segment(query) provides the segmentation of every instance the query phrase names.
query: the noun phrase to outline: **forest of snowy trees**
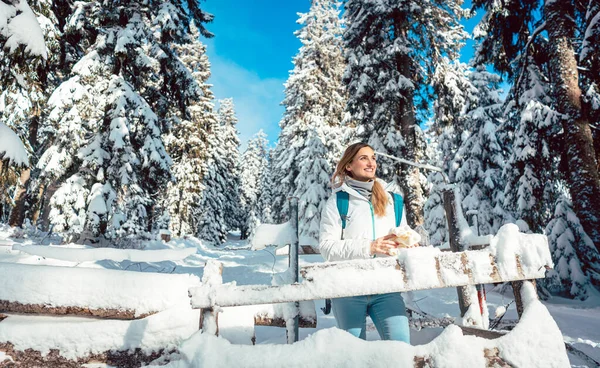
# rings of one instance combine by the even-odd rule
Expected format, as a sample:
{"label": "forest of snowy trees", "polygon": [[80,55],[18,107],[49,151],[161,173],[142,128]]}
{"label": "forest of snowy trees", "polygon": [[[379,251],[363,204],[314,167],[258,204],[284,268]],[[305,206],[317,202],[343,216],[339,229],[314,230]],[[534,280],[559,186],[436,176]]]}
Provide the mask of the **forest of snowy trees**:
{"label": "forest of snowy trees", "polygon": [[[330,177],[345,145],[361,139],[379,152],[443,168],[444,176],[380,157],[379,176],[403,189],[409,225],[425,227],[435,247],[448,241],[441,194],[451,182],[459,188],[463,210],[479,234],[494,234],[504,223],[513,222],[524,232],[546,233],[556,265],[540,287],[541,292],[585,300],[590,287],[600,288],[600,4],[595,0],[472,0],[473,9],[464,9],[461,0],[344,0],[312,0],[309,13],[299,14],[297,36],[301,43],[287,81],[278,141],[270,148],[265,134],[259,131],[241,153],[234,100],[215,100],[209,81],[211,66],[201,39],[213,36],[206,26],[214,17],[201,9],[200,0],[121,1],[0,0],[0,221],[14,226],[31,225],[63,235],[65,241],[131,246],[168,228],[175,237],[196,236],[217,246],[225,242],[228,232],[238,229],[242,239],[250,238],[259,223],[280,223],[288,220],[288,198],[298,197],[301,238],[316,244],[322,207],[330,192]],[[467,65],[459,60],[467,39],[475,39],[475,52]],[[477,11],[482,18],[470,35],[461,24]]]}

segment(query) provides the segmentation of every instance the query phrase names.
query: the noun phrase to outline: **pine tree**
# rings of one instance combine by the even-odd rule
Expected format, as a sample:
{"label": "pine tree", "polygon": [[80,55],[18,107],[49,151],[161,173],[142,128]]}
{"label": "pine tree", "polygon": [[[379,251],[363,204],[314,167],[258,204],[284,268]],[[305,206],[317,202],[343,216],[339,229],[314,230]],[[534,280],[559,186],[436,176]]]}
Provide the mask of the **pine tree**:
{"label": "pine tree", "polygon": [[[410,1],[400,2],[393,0],[376,1],[366,0],[348,0],[345,5],[344,19],[347,26],[344,36],[347,65],[344,80],[348,86],[350,95],[347,110],[358,123],[360,138],[373,146],[377,151],[419,162],[424,158],[425,141],[416,114],[417,107],[425,107],[427,97],[420,98],[418,94],[426,91],[441,57],[446,55],[453,60],[466,35],[458,21],[465,14],[456,1]],[[379,175],[385,179],[401,185],[404,191],[408,222],[413,227],[423,223],[422,209],[424,201],[419,172],[416,168],[398,164],[381,158]]]}
{"label": "pine tree", "polygon": [[313,130],[309,132],[306,149],[300,155],[298,159],[301,163],[297,183],[297,188],[294,194],[299,200],[298,206],[299,216],[303,221],[299,224],[299,235],[311,239],[315,245],[318,241],[319,237],[320,219],[320,215],[330,192],[328,185],[330,173],[333,171],[327,159],[327,148],[319,137],[319,133]]}
{"label": "pine tree", "polygon": [[560,115],[560,121],[564,131],[565,155],[570,193],[577,214],[584,228],[600,253],[600,166],[596,160],[597,155],[594,150],[594,144],[591,131],[589,116],[582,111],[583,94],[580,85],[580,79],[578,73],[579,68],[575,54],[575,46],[573,40],[577,31],[575,24],[577,1],[545,1],[544,10],[549,41],[549,69],[556,101],[556,110]]}
{"label": "pine tree", "polygon": [[174,47],[182,63],[191,73],[194,82],[186,89],[190,95],[185,98],[189,101],[187,108],[181,113],[175,112],[172,121],[173,131],[166,137],[167,149],[173,160],[172,172],[175,178],[175,182],[170,183],[166,194],[170,220],[170,229],[178,236],[195,235],[198,231],[201,208],[202,195],[205,188],[203,181],[207,171],[208,147],[207,126],[214,126],[216,117],[213,111],[213,94],[207,81],[210,76],[210,65],[206,52],[206,47],[199,39],[199,33],[195,25],[191,23],[191,33],[193,42]]}
{"label": "pine tree", "polygon": [[240,155],[239,148],[240,145],[239,134],[236,127],[238,120],[235,114],[234,104],[232,99],[224,99],[219,102],[218,118],[222,128],[224,139],[224,154],[225,170],[222,174],[224,178],[226,190],[225,209],[224,218],[228,229],[233,230],[239,228],[241,215],[240,204],[240,170],[239,159]]}
{"label": "pine tree", "polygon": [[[89,194],[85,201],[87,218],[85,228],[94,237],[138,236],[156,228],[166,210],[158,199],[171,179],[170,162],[162,140],[162,134],[167,132],[170,122],[179,116],[187,117],[187,101],[197,95],[198,91],[195,80],[178,56],[173,45],[191,43],[188,10],[192,11],[191,17],[198,24],[205,20],[195,2],[189,2],[187,8],[182,4],[166,1],[156,6],[129,1],[101,5],[77,3],[74,14],[67,24],[72,24],[84,19],[94,19],[89,24],[94,30],[86,33],[95,37],[83,58],[74,65],[71,78],[63,83],[74,85],[84,93],[73,101],[56,102],[55,106],[72,112],[71,119],[81,125],[84,138],[80,143],[57,139],[43,157],[44,162],[59,162],[61,154],[66,151],[77,152],[63,169],[64,175],[56,179],[61,188],[73,174],[83,179]],[[61,195],[71,197],[64,190]]]}
{"label": "pine tree", "polygon": [[260,179],[259,188],[260,195],[258,201],[257,206],[259,209],[259,218],[261,223],[274,223],[273,212],[274,212],[273,203],[273,190],[275,186],[272,177],[272,150],[269,150],[263,171]]}
{"label": "pine tree", "polygon": [[248,142],[248,146],[241,156],[241,165],[242,169],[241,176],[241,187],[240,194],[243,216],[240,226],[241,239],[246,239],[252,236],[256,228],[261,222],[261,210],[260,205],[261,187],[261,179],[268,165],[267,158],[267,145],[266,134],[261,130]]}
{"label": "pine tree", "polygon": [[197,232],[199,237],[215,245],[219,245],[225,242],[227,237],[227,226],[225,222],[225,215],[227,199],[227,191],[229,190],[224,174],[229,169],[225,160],[226,154],[225,148],[224,133],[225,127],[218,122],[216,116],[207,127],[207,136],[208,140],[207,151],[207,170],[202,182],[205,189],[204,189],[201,206],[201,214]]}
{"label": "pine tree", "polygon": [[433,79],[433,86],[436,96],[434,103],[434,122],[430,128],[437,135],[436,139],[441,155],[441,166],[451,182],[455,182],[456,166],[452,166],[455,154],[463,142],[464,122],[460,119],[464,116],[467,107],[476,97],[477,89],[469,79],[469,66],[458,61],[450,61],[447,57],[443,57],[436,69]]}
{"label": "pine tree", "polygon": [[[541,283],[551,294],[584,300],[589,296],[589,288],[593,282],[599,285],[600,278],[599,267],[600,257],[591,240],[587,235],[572,208],[571,201],[562,194],[557,201],[553,217],[546,227],[545,232],[548,237],[549,244],[555,266],[552,270],[549,270],[545,279]],[[596,264],[596,267],[585,267],[590,264]]]}
{"label": "pine tree", "polygon": [[467,137],[457,151],[451,166],[457,168],[454,176],[463,198],[462,205],[464,213],[477,211],[477,233],[482,234],[495,234],[507,217],[504,212],[504,201],[503,190],[505,186],[501,175],[506,157],[496,135],[502,118],[503,111],[499,88],[500,76],[486,71],[485,67],[481,66],[470,73],[469,79],[477,92],[467,102],[462,120],[462,126]]}
{"label": "pine tree", "polygon": [[[573,206],[584,228],[598,249],[600,249],[600,176],[590,124],[594,124],[589,113],[582,110],[586,102],[580,86],[581,81],[577,63],[575,45],[585,43],[582,38],[595,33],[596,26],[593,21],[585,26],[589,33],[582,33],[576,25],[577,19],[591,19],[586,15],[587,11],[595,8],[591,3],[568,0],[563,1],[511,0],[500,3],[492,0],[475,0],[473,4],[474,8],[482,7],[487,11],[479,28],[478,36],[481,40],[479,63],[491,63],[498,70],[507,74],[514,83],[517,94],[521,85],[522,79],[532,73],[527,69],[532,63],[547,77],[552,91],[550,100],[544,103],[551,106],[558,114],[555,122],[561,124],[563,131],[561,153],[565,162],[563,168],[573,202]],[[515,101],[520,101],[518,94]],[[547,38],[540,35],[547,34]]]}
{"label": "pine tree", "polygon": [[[285,98],[283,102],[285,113],[280,123],[281,131],[273,156],[273,183],[278,183],[274,188],[273,209],[277,212],[273,215],[277,221],[284,221],[289,213],[288,198],[298,192],[299,181],[306,179],[300,177],[302,162],[300,157],[313,157],[311,151],[315,145],[308,142],[310,132],[319,132],[319,136],[312,139],[319,139],[326,148],[325,155],[331,166],[340,157],[343,143],[341,138],[346,134],[341,126],[346,99],[345,91],[342,82],[342,75],[345,67],[342,51],[341,38],[342,30],[338,6],[333,0],[313,0],[309,12],[301,15],[298,22],[304,26],[295,33],[302,43],[302,47],[294,58],[294,68],[285,86]],[[317,181],[316,185],[327,188],[329,180],[317,175],[310,180]],[[300,213],[299,225],[302,230],[314,219],[304,218],[304,213]],[[306,206],[320,207],[320,203],[306,203]],[[305,197],[306,199],[321,199]]]}
{"label": "pine tree", "polygon": [[428,181],[432,186],[429,197],[428,198],[424,205],[424,223],[423,225],[429,236],[430,245],[439,246],[448,241],[448,233],[442,194],[443,189],[447,187],[442,174],[438,172],[433,172],[428,177]]}
{"label": "pine tree", "polygon": [[[534,232],[542,232],[552,213],[557,194],[557,186],[558,158],[552,153],[557,142],[558,126],[556,113],[550,104],[549,89],[546,78],[534,64],[530,63],[522,78],[520,87],[512,87],[519,98],[518,104],[513,101],[509,106],[509,119],[504,130],[510,130],[508,139],[512,141],[512,148],[502,175],[506,185],[504,191],[504,206],[512,215],[516,219],[525,221],[530,229]],[[510,99],[516,98],[512,93]]]}
{"label": "pine tree", "polygon": [[[59,22],[53,10],[53,3],[47,0],[29,1],[31,9],[25,1],[14,2],[14,6],[6,5],[8,12],[2,15],[7,17],[0,27],[0,43],[3,47],[0,51],[0,120],[15,130],[31,154],[29,167],[20,170],[20,181],[11,191],[14,195],[10,202],[12,209],[9,223],[14,226],[20,226],[27,215],[31,218],[36,217],[37,185],[39,171],[35,168],[38,158],[45,146],[47,132],[42,132],[42,122],[46,113],[46,104],[49,96],[56,86],[60,74],[59,55],[59,42],[64,36],[58,28]],[[3,207],[8,207],[9,203],[4,203]],[[32,29],[31,27],[37,20],[37,24]],[[26,38],[21,35],[27,33]]]}
{"label": "pine tree", "polygon": [[[465,127],[462,118],[468,105],[475,97],[477,90],[468,77],[469,73],[468,66],[456,60],[452,61],[447,57],[443,57],[437,67],[433,76],[433,87],[436,97],[434,103],[434,119],[427,133],[430,143],[427,149],[431,150],[434,144],[436,153],[431,154],[434,165],[443,168],[444,173],[451,183],[456,182],[455,176],[458,168],[454,163],[455,154],[463,141]],[[427,200],[424,205],[424,227],[430,235],[430,243],[437,246],[448,241],[448,234],[444,206],[442,198],[442,191],[447,187],[442,173],[431,172],[428,176],[428,180],[431,187]]]}
{"label": "pine tree", "polygon": [[579,19],[577,23],[581,25],[579,34],[583,36],[581,45],[578,51],[578,62],[583,94],[583,106],[582,111],[587,117],[592,128],[592,132],[596,161],[600,169],[600,75],[595,71],[600,70],[600,22],[598,19],[598,14],[600,10],[600,5],[597,1],[589,0],[586,4],[582,1],[583,8],[578,11]]}

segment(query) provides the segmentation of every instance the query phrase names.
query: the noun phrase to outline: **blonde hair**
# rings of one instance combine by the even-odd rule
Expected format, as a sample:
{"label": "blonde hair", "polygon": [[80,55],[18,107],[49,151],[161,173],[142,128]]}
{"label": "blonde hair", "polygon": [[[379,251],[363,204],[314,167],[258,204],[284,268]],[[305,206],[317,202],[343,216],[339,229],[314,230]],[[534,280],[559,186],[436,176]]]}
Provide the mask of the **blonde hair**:
{"label": "blonde hair", "polygon": [[[367,147],[373,149],[369,144],[358,142],[347,147],[337,165],[331,180],[333,188],[337,188],[343,184],[347,177],[352,177],[350,172],[346,171],[346,166],[352,162],[357,154],[362,148]],[[373,185],[371,201],[373,205],[374,212],[377,216],[381,217],[385,215],[387,204],[388,206],[388,197],[382,185],[376,180],[375,180]]]}

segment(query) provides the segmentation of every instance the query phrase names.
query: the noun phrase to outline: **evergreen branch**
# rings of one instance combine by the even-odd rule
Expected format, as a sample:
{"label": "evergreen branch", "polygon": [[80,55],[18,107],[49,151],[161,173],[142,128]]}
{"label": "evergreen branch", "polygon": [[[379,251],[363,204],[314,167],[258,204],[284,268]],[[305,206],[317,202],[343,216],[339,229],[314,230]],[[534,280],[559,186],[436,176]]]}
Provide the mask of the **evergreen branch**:
{"label": "evergreen branch", "polygon": [[520,108],[519,103],[519,87],[528,63],[528,51],[531,44],[540,33],[545,30],[546,26],[546,22],[544,22],[535,29],[530,38],[525,46],[524,54],[524,63],[519,74],[519,76],[515,85],[515,100],[517,108]]}

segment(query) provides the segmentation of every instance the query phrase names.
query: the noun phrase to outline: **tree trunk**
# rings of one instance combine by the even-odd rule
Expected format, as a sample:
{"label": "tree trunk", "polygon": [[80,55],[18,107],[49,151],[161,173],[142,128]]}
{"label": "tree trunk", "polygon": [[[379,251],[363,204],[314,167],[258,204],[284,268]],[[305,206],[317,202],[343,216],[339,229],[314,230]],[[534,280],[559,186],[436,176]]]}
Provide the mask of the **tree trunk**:
{"label": "tree trunk", "polygon": [[31,171],[28,167],[22,170],[17,189],[15,193],[14,200],[15,204],[11,212],[9,220],[9,225],[14,227],[15,226],[19,227],[23,224],[25,211],[25,200],[27,192],[27,185],[30,178],[30,173]]}
{"label": "tree trunk", "polygon": [[[414,88],[406,88],[402,90],[402,95],[394,118],[400,129],[405,145],[401,157],[414,162],[419,162],[421,156],[416,131],[416,121],[414,103]],[[423,192],[420,182],[420,174],[419,169],[413,166],[402,164],[400,174],[403,179],[401,184],[404,194],[407,223],[413,228],[423,224],[424,220],[423,205],[424,207]],[[400,74],[407,79],[412,80],[413,72],[412,61],[406,53],[398,53],[396,57],[396,67]],[[398,11],[394,16],[394,29],[397,38],[407,38],[408,22],[405,15]]]}
{"label": "tree trunk", "polygon": [[575,26],[574,6],[571,1],[559,0],[546,0],[545,7],[547,29],[551,47],[550,68],[555,90],[558,112],[564,116],[562,122],[565,136],[566,152],[568,163],[568,181],[575,211],[584,229],[595,245],[600,252],[600,180],[592,136],[589,122],[582,112],[582,92],[579,85],[579,77],[574,49],[571,41],[574,37]]}
{"label": "tree trunk", "polygon": [[50,223],[49,215],[51,210],[50,201],[51,198],[57,190],[58,190],[59,186],[57,182],[51,182],[48,184],[46,184],[43,190],[43,198],[39,200],[41,203],[39,211],[41,212],[40,220],[41,222],[41,229],[48,232]]}
{"label": "tree trunk", "polygon": [[[579,58],[580,71],[583,78],[583,84],[584,92],[594,83],[597,90],[600,88],[600,73],[597,72],[600,70],[600,48],[597,46],[591,47],[600,43],[600,22],[597,22],[597,17],[600,12],[600,3],[596,0],[589,0],[586,12],[584,32],[585,36],[584,41],[585,55],[583,48]],[[592,136],[594,143],[594,148],[599,172],[600,170],[600,107],[594,109],[589,98],[583,107],[583,113],[592,128]]]}

